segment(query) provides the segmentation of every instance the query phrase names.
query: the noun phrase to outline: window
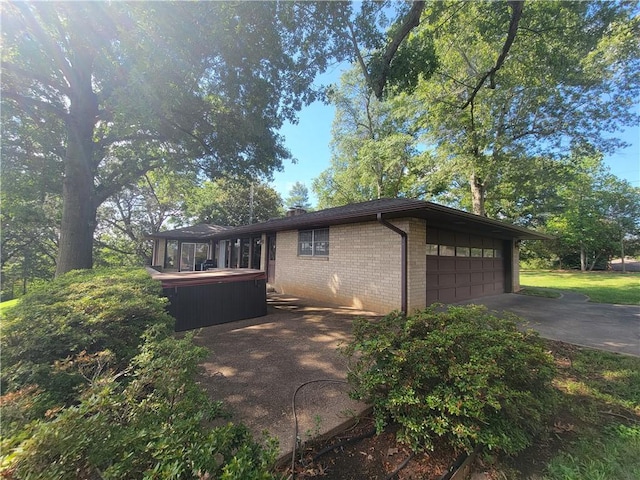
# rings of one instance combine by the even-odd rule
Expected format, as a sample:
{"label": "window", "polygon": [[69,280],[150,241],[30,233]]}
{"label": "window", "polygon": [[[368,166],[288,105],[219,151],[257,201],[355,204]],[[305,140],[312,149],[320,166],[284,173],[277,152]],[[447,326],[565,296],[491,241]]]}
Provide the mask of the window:
{"label": "window", "polygon": [[326,229],[319,229],[299,231],[298,246],[298,256],[329,256],[329,228]]}
{"label": "window", "polygon": [[463,247],[457,246],[456,249],[456,256],[461,257],[469,257],[470,255],[470,248],[468,247]]}
{"label": "window", "polygon": [[164,267],[166,269],[177,269],[178,261],[178,240],[168,240],[166,244],[166,249]]}
{"label": "window", "polygon": [[444,245],[440,245],[439,249],[440,253],[440,256],[455,256],[456,252],[455,247],[453,246]]}
{"label": "window", "polygon": [[471,257],[482,257],[482,248],[471,248]]}
{"label": "window", "polygon": [[493,258],[494,256],[494,250],[491,248],[485,248],[483,251],[483,256],[486,258]]}
{"label": "window", "polygon": [[426,254],[429,255],[438,255],[438,245],[436,244],[427,244],[426,247]]}

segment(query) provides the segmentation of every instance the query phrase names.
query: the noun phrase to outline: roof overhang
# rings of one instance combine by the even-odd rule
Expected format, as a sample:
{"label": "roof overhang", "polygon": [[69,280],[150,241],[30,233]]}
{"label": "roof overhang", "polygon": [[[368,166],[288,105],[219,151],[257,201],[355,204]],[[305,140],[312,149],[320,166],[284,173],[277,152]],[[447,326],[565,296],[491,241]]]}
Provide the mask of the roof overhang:
{"label": "roof overhang", "polygon": [[377,221],[378,213],[386,220],[405,218],[417,218],[424,219],[428,226],[463,232],[474,233],[502,239],[533,240],[549,240],[553,237],[528,229],[497,220],[491,219],[437,204],[418,200],[400,199],[382,199],[323,210],[268,221],[262,223],[230,228],[213,234],[210,238],[220,240],[237,238],[248,235],[303,229],[320,228],[336,225]]}
{"label": "roof overhang", "polygon": [[233,227],[204,224],[197,224],[199,225],[190,226],[177,229],[159,232],[150,235],[146,238],[154,239],[161,238],[175,240],[207,240],[211,239],[216,235],[221,233]]}

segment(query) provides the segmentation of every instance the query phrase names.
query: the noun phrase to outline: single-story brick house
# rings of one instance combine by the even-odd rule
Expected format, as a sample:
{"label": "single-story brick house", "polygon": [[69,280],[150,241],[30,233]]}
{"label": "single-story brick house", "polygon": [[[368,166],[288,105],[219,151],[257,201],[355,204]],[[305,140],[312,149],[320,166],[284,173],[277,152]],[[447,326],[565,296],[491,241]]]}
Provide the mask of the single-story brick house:
{"label": "single-story brick house", "polygon": [[549,239],[544,235],[530,230],[425,201],[406,199],[381,199],[312,212],[295,211],[282,218],[239,227],[200,225],[154,234],[153,267],[165,271],[197,270],[208,265],[223,268],[251,268],[266,271],[269,285],[279,292],[384,313],[397,309],[409,312],[435,302],[449,303],[505,292],[519,291],[519,242],[524,239]]}

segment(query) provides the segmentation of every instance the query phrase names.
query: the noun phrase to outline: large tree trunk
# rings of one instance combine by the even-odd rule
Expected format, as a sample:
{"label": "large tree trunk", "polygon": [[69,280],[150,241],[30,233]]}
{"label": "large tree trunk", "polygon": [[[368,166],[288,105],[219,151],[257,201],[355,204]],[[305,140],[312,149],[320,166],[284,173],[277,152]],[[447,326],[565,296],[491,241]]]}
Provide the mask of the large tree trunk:
{"label": "large tree trunk", "polygon": [[93,237],[96,224],[96,214],[97,206],[94,199],[93,136],[98,110],[97,97],[93,91],[91,81],[92,59],[88,51],[78,55],[73,71],[75,75],[72,82],[67,129],[67,147],[65,159],[65,175],[63,185],[63,206],[58,257],[56,268],[56,276],[75,269],[87,269],[92,267],[93,261],[92,255]]}
{"label": "large tree trunk", "polygon": [[479,179],[475,173],[473,173],[470,178],[470,184],[472,199],[472,209],[474,214],[486,217],[485,202],[485,191],[483,182]]}

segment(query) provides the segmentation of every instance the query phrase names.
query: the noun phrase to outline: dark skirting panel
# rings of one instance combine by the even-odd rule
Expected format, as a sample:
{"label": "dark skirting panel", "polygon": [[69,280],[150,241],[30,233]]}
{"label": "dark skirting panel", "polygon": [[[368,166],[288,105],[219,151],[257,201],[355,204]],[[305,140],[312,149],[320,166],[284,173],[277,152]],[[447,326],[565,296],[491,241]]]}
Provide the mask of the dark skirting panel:
{"label": "dark skirting panel", "polygon": [[172,278],[162,279],[164,295],[168,297],[170,304],[168,308],[169,313],[176,318],[175,331],[181,331],[188,330],[245,319],[263,316],[267,314],[266,289],[266,280],[264,272],[249,271],[243,275],[236,271],[229,275],[207,275],[208,272],[196,273],[178,279],[176,274]]}

